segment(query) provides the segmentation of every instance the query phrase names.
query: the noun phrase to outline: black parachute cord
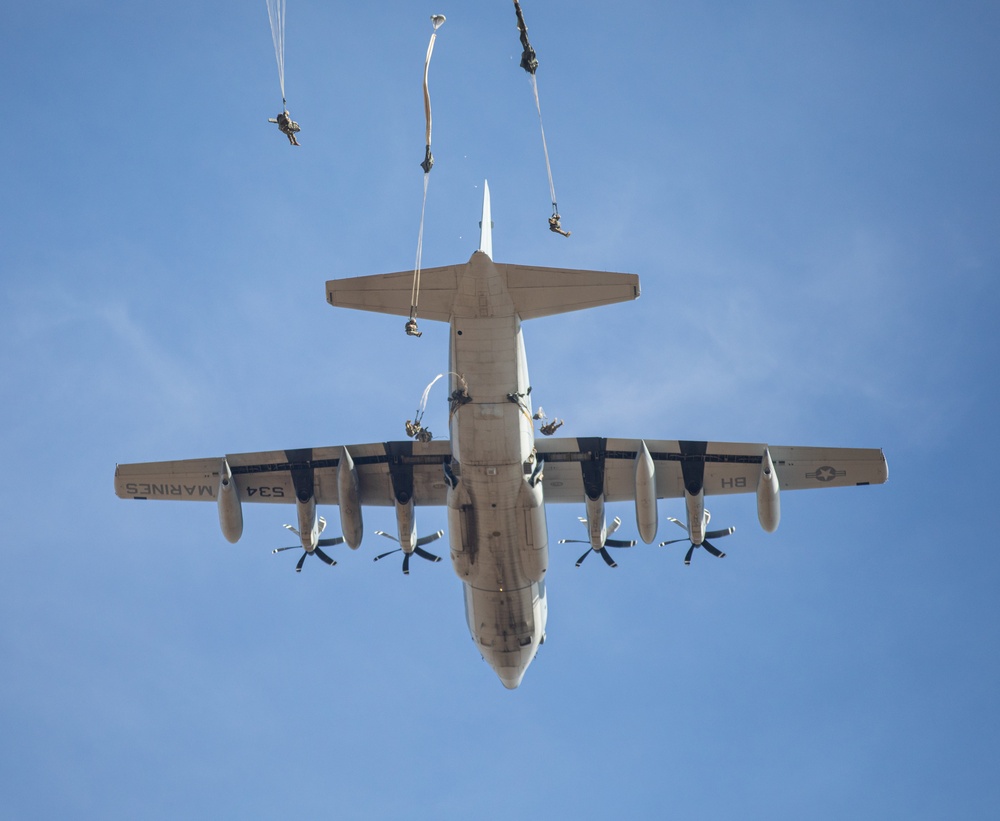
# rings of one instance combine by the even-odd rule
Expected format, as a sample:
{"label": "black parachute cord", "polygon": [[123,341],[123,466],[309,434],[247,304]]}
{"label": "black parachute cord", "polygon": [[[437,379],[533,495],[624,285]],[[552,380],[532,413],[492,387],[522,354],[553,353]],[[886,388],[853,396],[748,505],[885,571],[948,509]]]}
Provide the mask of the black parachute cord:
{"label": "black parachute cord", "polygon": [[536,73],[538,66],[537,55],[528,38],[527,30],[519,0],[513,0],[516,14],[520,41],[523,48],[520,66],[529,74],[538,115],[551,202],[552,206],[552,214],[548,220],[549,227],[552,232],[568,237],[572,233],[562,229],[552,173],[551,166],[540,105]]}

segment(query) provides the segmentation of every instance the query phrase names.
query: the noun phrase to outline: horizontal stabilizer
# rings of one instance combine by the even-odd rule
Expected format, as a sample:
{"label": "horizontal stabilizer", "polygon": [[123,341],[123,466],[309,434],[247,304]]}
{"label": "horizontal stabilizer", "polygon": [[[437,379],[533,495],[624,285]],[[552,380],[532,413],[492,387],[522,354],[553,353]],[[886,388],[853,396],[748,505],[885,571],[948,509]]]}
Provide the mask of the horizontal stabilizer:
{"label": "horizontal stabilizer", "polygon": [[[414,274],[412,270],[400,272],[331,280],[326,283],[326,300],[333,306],[396,315],[406,317],[410,316]],[[457,288],[458,274],[464,266],[448,266],[424,269],[420,272],[419,318],[449,322]]]}
{"label": "horizontal stabilizer", "polygon": [[[640,293],[639,278],[634,274],[502,264],[495,264],[496,269],[504,278],[516,312],[523,320],[637,299]],[[413,280],[413,271],[400,272],[331,280],[326,283],[327,300],[332,306],[404,316],[410,315]],[[448,322],[452,315],[460,278],[466,273],[467,265],[423,269],[420,275],[419,318]]]}
{"label": "horizontal stabilizer", "polygon": [[524,320],[637,299],[640,294],[639,277],[634,274],[527,266],[510,264],[498,265],[497,269],[506,270],[507,285],[517,313]]}

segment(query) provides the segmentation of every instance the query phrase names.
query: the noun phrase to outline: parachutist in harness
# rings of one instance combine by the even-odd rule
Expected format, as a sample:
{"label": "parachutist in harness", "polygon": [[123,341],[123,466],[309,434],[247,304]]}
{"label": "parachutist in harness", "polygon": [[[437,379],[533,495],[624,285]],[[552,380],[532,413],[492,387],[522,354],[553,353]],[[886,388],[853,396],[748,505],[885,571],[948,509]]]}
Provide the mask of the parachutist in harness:
{"label": "parachutist in harness", "polygon": [[552,216],[548,219],[550,231],[560,234],[568,238],[572,232],[564,230],[561,226],[561,218],[558,212],[554,212]]}
{"label": "parachutist in harness", "polygon": [[519,3],[515,0],[514,2],[520,41],[523,49],[520,66],[530,74],[534,74],[538,67],[538,62],[535,50],[533,49],[528,40],[527,29]]}
{"label": "parachutist in harness", "polygon": [[420,442],[425,443],[432,441],[433,436],[430,430],[422,426],[421,422],[418,419],[413,421],[407,420],[405,424],[406,431],[408,436]]}
{"label": "parachutist in harness", "polygon": [[422,332],[418,330],[416,319],[412,317],[405,323],[404,329],[407,335],[415,337],[422,337]]}
{"label": "parachutist in harness", "polygon": [[278,125],[280,131],[287,136],[291,145],[300,146],[295,136],[301,129],[298,123],[291,119],[289,112],[286,108],[284,111],[275,118],[269,118],[268,122],[274,123]]}
{"label": "parachutist in harness", "polygon": [[434,164],[434,159],[431,150],[430,145],[426,145],[425,159],[420,163],[421,168],[424,170],[425,174],[429,173]]}
{"label": "parachutist in harness", "polygon": [[433,436],[430,430],[422,426],[418,419],[413,421],[407,420],[405,424],[406,431],[408,436],[422,443],[432,442]]}
{"label": "parachutist in harness", "polygon": [[[540,431],[543,435],[550,436],[554,434],[556,430],[564,424],[563,420],[559,419],[554,419],[540,426]],[[540,405],[537,410],[532,416],[532,420],[541,421],[548,418]]]}
{"label": "parachutist in harness", "polygon": [[449,403],[451,412],[453,412],[463,405],[473,401],[467,390],[463,388],[456,388],[449,397]]}
{"label": "parachutist in harness", "polygon": [[552,421],[545,424],[540,427],[540,431],[543,435],[552,436],[556,431],[560,427],[565,423],[560,419],[553,419]]}

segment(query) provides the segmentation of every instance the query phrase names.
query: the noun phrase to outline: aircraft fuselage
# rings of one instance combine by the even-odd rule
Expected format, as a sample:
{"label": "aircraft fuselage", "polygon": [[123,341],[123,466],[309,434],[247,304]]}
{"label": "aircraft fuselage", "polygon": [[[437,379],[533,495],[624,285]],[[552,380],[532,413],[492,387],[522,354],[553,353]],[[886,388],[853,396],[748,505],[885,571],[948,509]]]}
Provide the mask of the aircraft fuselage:
{"label": "aircraft fuselage", "polygon": [[450,325],[450,435],[452,447],[452,468],[457,480],[448,492],[449,534],[453,567],[463,582],[468,625],[476,646],[507,688],[517,687],[544,637],[547,614],[544,579],[548,564],[547,532],[541,482],[537,480],[528,374],[520,320],[504,281],[486,252],[475,252],[459,277],[458,292]]}

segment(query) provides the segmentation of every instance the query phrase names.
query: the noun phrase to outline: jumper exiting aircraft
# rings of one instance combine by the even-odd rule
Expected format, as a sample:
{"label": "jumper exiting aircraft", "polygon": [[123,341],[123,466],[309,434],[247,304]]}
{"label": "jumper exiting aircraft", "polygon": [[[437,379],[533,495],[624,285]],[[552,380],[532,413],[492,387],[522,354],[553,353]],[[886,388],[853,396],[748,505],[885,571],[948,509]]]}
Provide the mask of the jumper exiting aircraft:
{"label": "jumper exiting aircraft", "polygon": [[[605,502],[634,501],[637,532],[648,545],[658,531],[657,499],[684,498],[689,557],[697,546],[716,556],[723,555],[708,540],[732,531],[707,531],[706,495],[756,493],[759,523],[769,533],[779,526],[779,491],[884,483],[888,467],[881,449],[795,447],[699,441],[555,437],[536,439],[521,321],[638,298],[637,275],[493,263],[489,190],[485,189],[480,246],[466,263],[422,271],[421,318],[450,323],[449,381],[449,440],[386,442],[238,454],[215,458],[117,465],[115,491],[121,498],[216,501],[224,537],[235,543],[243,532],[242,503],[294,503],[301,546],[299,569],[309,553],[329,564],[336,564],[321,548],[344,542],[354,550],[361,546],[365,505],[394,507],[405,572],[411,555],[437,559],[421,547],[442,534],[417,539],[415,507],[446,505],[452,566],[463,583],[468,626],[477,648],[508,689],[516,688],[545,638],[547,611],[545,577],[549,562],[545,503],[584,503],[590,547],[580,561],[593,551],[615,567],[606,547],[630,544],[608,538],[620,522],[605,523]],[[327,300],[332,306],[410,316],[412,271],[327,281]],[[317,510],[318,505],[339,505],[342,537],[320,538],[326,523]]]}

